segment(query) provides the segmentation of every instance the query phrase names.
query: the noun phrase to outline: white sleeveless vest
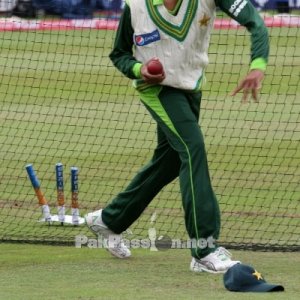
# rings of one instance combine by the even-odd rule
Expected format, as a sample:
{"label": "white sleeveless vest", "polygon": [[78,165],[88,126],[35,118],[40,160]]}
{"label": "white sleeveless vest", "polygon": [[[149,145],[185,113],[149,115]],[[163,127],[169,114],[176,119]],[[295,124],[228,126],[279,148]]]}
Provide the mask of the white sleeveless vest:
{"label": "white sleeveless vest", "polygon": [[143,63],[154,57],[158,57],[164,66],[166,77],[162,84],[186,90],[198,90],[203,72],[208,63],[208,50],[210,35],[212,29],[215,16],[215,4],[214,0],[183,0],[176,16],[170,14],[164,5],[153,5],[153,0],[129,0],[132,26],[134,30],[135,58]]}

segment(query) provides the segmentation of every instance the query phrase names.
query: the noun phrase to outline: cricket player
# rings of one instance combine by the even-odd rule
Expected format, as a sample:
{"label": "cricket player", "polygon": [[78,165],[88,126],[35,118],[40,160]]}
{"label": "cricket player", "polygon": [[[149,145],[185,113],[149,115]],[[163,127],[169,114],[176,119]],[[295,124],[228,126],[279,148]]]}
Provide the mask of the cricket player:
{"label": "cricket player", "polygon": [[[218,239],[220,231],[220,215],[219,206],[211,184],[204,141],[198,121],[200,112],[201,90],[205,69],[208,63],[208,48],[217,6],[250,32],[251,44],[251,53],[249,71],[233,91],[232,96],[243,91],[243,101],[248,102],[250,97],[257,101],[267,63],[269,51],[268,33],[263,21],[256,10],[248,0],[127,0],[123,11],[110,57],[114,65],[126,76],[132,79],[142,102],[157,123],[157,146],[150,162],[139,171],[124,191],[120,192],[105,208],[85,215],[87,226],[96,234],[108,239],[111,235],[115,237],[108,250],[114,255],[120,258],[126,258],[131,255],[130,250],[123,244],[121,235],[140,215],[162,188],[179,176],[186,229],[190,239]],[[223,273],[240,261],[231,260],[231,254],[216,243],[212,246],[204,248],[194,247],[191,251],[191,260],[190,269],[196,272]],[[154,75],[149,72],[148,65],[153,60],[160,61],[163,67],[160,73]]]}

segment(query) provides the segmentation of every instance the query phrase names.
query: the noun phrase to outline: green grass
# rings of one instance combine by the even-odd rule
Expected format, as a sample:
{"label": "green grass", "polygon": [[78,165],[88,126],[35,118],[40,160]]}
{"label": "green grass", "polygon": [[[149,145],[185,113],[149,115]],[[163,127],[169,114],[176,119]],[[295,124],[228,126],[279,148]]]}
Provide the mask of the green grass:
{"label": "green grass", "polygon": [[[56,197],[54,174],[54,163],[61,161],[66,167],[66,196],[70,204],[68,168],[75,164],[80,169],[79,180],[81,214],[104,205],[125,186],[136,171],[150,159],[156,140],[154,123],[140,102],[129,81],[114,68],[108,58],[114,35],[114,31],[89,30],[63,31],[0,32],[1,59],[0,64],[0,130],[0,239],[43,239],[61,241],[72,240],[76,233],[86,233],[85,228],[50,226],[38,223],[40,212],[24,168],[27,163],[33,163],[53,213],[55,213]],[[299,143],[300,90],[299,77],[299,28],[271,28],[270,32],[271,54],[259,104],[240,104],[240,96],[233,98],[227,96],[248,69],[249,55],[249,36],[245,30],[215,30],[212,36],[210,51],[210,64],[206,72],[207,80],[203,94],[201,124],[205,137],[213,184],[221,206],[223,227],[220,239],[227,243],[261,243],[265,245],[298,245],[300,208],[299,201],[300,162]],[[132,228],[135,235],[145,235],[150,224],[151,213],[157,212],[158,216],[155,226],[163,234],[167,233],[175,238],[180,238],[185,236],[178,182],[176,181],[161,192],[142,217]]]}
{"label": "green grass", "polygon": [[234,257],[255,267],[269,283],[280,284],[285,287],[285,293],[236,293],[227,291],[224,286],[222,275],[202,274],[195,274],[189,271],[190,256],[188,250],[173,250],[153,252],[146,250],[133,250],[133,257],[127,260],[121,260],[111,257],[105,250],[84,248],[79,249],[74,247],[62,247],[14,244],[0,244],[0,279],[1,299],[17,300],[22,299],[83,299],[87,300],[106,299],[199,299],[254,299],[298,299],[299,293],[299,282],[300,278],[299,267],[300,259],[298,253],[258,253],[233,251]]}

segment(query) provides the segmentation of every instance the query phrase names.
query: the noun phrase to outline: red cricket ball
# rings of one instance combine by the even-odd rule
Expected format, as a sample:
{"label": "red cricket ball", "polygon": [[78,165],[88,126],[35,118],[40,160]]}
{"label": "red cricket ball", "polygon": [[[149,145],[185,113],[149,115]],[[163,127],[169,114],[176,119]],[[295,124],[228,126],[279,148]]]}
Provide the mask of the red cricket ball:
{"label": "red cricket ball", "polygon": [[162,74],[163,72],[163,67],[160,61],[158,60],[154,60],[150,61],[147,65],[147,69],[150,74],[155,75]]}

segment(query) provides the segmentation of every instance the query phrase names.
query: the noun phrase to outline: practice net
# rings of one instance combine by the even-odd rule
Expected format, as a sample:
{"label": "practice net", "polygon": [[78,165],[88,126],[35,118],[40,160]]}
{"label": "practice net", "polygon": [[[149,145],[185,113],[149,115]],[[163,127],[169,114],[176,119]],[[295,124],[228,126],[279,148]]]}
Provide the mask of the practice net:
{"label": "practice net", "polygon": [[[57,214],[57,194],[55,164],[61,162],[64,168],[65,213],[71,216],[71,167],[78,167],[78,200],[80,216],[105,206],[112,198],[126,186],[137,171],[151,158],[156,142],[156,125],[140,101],[129,80],[116,70],[108,58],[114,38],[117,21],[112,19],[27,21],[12,18],[0,20],[1,33],[0,70],[1,85],[0,94],[0,240],[72,244],[79,234],[93,237],[84,225],[74,226],[70,224],[39,222],[43,214],[25,168],[28,164],[32,164],[40,183],[52,215]],[[241,104],[241,95],[233,98],[228,95],[249,68],[249,35],[247,31],[225,17],[216,19],[210,47],[210,64],[206,72],[207,82],[203,89],[201,116],[201,125],[205,138],[212,181],[222,211],[222,226],[220,243],[228,247],[235,248],[296,251],[300,249],[300,184],[300,88],[299,72],[300,60],[300,16],[265,17],[270,35],[271,53],[259,103]],[[167,236],[173,239],[187,239],[184,223],[178,179],[161,191],[139,219],[126,233],[128,237],[147,238],[149,229],[154,227],[158,236]]]}

